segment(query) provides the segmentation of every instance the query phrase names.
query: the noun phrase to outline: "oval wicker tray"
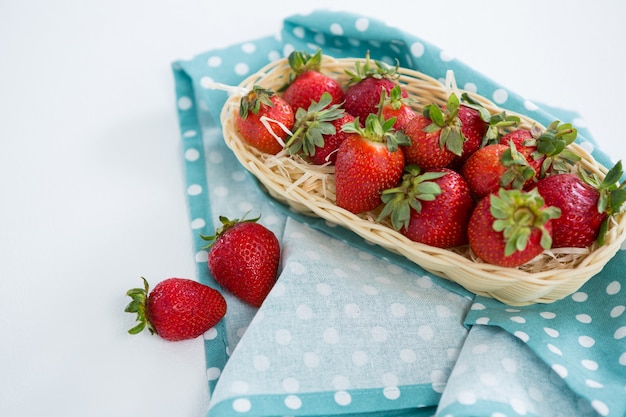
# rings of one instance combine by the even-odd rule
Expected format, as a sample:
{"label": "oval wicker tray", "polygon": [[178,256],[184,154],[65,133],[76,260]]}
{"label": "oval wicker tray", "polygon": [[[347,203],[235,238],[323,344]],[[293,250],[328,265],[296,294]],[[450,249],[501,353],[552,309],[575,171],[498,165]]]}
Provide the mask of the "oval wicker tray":
{"label": "oval wicker tray", "polygon": [[[404,256],[435,275],[454,281],[474,293],[494,298],[510,305],[524,305],[536,303],[549,303],[563,298],[577,291],[588,279],[597,274],[616,253],[625,237],[626,215],[620,214],[611,225],[604,246],[581,249],[547,251],[539,257],[519,268],[505,268],[485,263],[474,257],[468,247],[452,250],[442,249],[411,241],[387,225],[375,222],[377,213],[352,214],[334,204],[334,168],[311,165],[296,156],[290,156],[284,151],[276,155],[263,154],[243,142],[237,135],[233,117],[238,110],[240,96],[232,94],[224,105],[221,114],[224,140],[243,166],[248,170],[266,187],[269,194],[298,212],[319,217],[347,228],[369,241]],[[416,99],[415,109],[421,112],[421,107],[430,103],[445,104],[449,92],[441,82],[417,71],[400,68],[400,82],[412,98]],[[246,91],[256,84],[276,91],[287,81],[290,70],[286,58],[267,65],[240,83],[241,91]],[[344,69],[352,69],[358,59],[340,59],[324,56],[321,70],[342,82],[348,82]],[[572,144],[570,149],[582,157],[581,164],[588,171],[602,178],[608,171],[580,146]],[[504,110],[481,96],[468,93],[494,114]],[[537,122],[518,113],[522,127],[530,127]],[[506,114],[516,114],[508,110]]]}

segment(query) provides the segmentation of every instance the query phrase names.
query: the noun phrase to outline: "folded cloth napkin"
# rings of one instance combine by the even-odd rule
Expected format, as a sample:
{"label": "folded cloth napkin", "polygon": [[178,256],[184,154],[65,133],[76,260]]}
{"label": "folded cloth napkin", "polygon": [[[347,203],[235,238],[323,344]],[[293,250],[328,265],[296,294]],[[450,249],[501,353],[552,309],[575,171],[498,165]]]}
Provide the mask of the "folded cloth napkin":
{"label": "folded cloth napkin", "polygon": [[[368,50],[373,58],[417,70],[443,80],[447,71],[453,69],[458,86],[492,99],[495,103],[546,124],[554,120],[580,122],[578,114],[534,103],[481,75],[428,42],[373,19],[349,13],[321,11],[288,17],[279,35],[256,39],[173,63],[187,187],[186,191],[200,281],[218,288],[208,271],[202,234],[212,234],[217,216],[238,217],[249,211],[262,215],[260,222],[275,232],[283,247],[281,276],[263,306],[256,311],[225,293],[229,308],[225,319],[204,335],[208,385],[211,396],[209,416],[352,415],[523,416],[626,416],[626,284],[623,272],[626,252],[621,250],[602,272],[573,295],[555,303],[513,308],[489,298],[477,297],[455,284],[432,275],[405,259],[370,244],[349,231],[321,220],[293,213],[264,193],[254,178],[241,167],[221,136],[219,114],[228,93],[210,87],[216,82],[234,86],[261,67],[296,50],[317,51],[338,57],[364,57]],[[582,125],[577,140],[607,167],[613,165]]]}

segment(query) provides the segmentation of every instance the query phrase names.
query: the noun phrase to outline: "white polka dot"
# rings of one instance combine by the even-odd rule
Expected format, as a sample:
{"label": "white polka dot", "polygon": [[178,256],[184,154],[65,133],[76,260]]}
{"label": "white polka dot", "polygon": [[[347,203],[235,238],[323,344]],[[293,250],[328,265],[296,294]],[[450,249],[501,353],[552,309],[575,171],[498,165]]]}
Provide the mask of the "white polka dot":
{"label": "white polka dot", "polygon": [[597,370],[599,366],[598,363],[592,360],[587,360],[585,359],[581,361],[581,364],[587,369],[593,371]]}
{"label": "white polka dot", "polygon": [[432,288],[433,287],[433,283],[430,277],[421,277],[416,280],[416,284],[421,288],[426,289]]}
{"label": "white polka dot", "polygon": [[290,377],[283,379],[282,384],[283,389],[287,392],[289,393],[293,393],[298,391],[299,389],[299,382],[296,378]]}
{"label": "white polka dot", "polygon": [[364,285],[362,288],[363,292],[368,295],[370,296],[374,296],[378,294],[379,290],[375,287],[370,285]]}
{"label": "white polka dot", "polygon": [[591,400],[591,405],[601,416],[605,416],[609,415],[610,411],[607,405],[603,402],[599,400],[593,400],[592,402]]}
{"label": "white polka dot", "polygon": [[396,386],[385,386],[383,390],[383,394],[387,399],[391,400],[395,400],[399,398],[401,393],[399,388]]}
{"label": "white polka dot", "polygon": [[324,34],[325,33],[320,32],[315,35],[314,38],[315,43],[319,44],[320,45],[324,45],[326,42],[326,38]]}
{"label": "white polka dot", "polygon": [[620,282],[616,281],[613,281],[607,286],[606,291],[608,295],[614,295],[620,292],[621,288],[621,286]]}
{"label": "white polka dot", "polygon": [[306,33],[304,28],[300,26],[298,26],[294,28],[292,32],[295,37],[301,39],[303,39],[304,38]]}
{"label": "white polka dot", "polygon": [[225,187],[219,186],[220,187],[215,187],[213,190],[214,194],[219,197],[226,197],[229,193],[229,189]]}
{"label": "white polka dot", "polygon": [[201,218],[195,218],[191,223],[191,228],[195,230],[195,229],[199,229],[203,228],[206,224],[205,220]]}
{"label": "white polka dot", "polygon": [[335,390],[346,390],[350,387],[350,383],[349,378],[344,375],[334,375],[332,379],[332,384]]}
{"label": "white polka dot", "polygon": [[484,354],[485,353],[489,351],[489,345],[482,343],[483,344],[474,345],[476,346],[472,347],[471,352],[476,355]]}
{"label": "white polka dot", "polygon": [[626,352],[625,352],[621,354],[618,360],[618,363],[621,365],[626,366]]}
{"label": "white polka dot", "polygon": [[206,250],[200,250],[195,254],[195,258],[196,262],[204,263],[208,261],[208,251]]}
{"label": "white polka dot", "polygon": [[234,400],[232,406],[234,411],[242,413],[245,413],[251,410],[251,403],[248,399],[244,398],[239,398]]}
{"label": "white polka dot", "polygon": [[399,381],[397,375],[393,373],[389,372],[388,373],[384,373],[381,378],[381,380],[384,386],[397,386]]}
{"label": "white polka dot", "polygon": [[431,340],[434,336],[434,332],[431,326],[427,325],[423,325],[418,328],[418,336],[424,340]]}
{"label": "white polka dot", "polygon": [[300,304],[296,309],[296,315],[299,319],[304,320],[308,320],[312,318],[313,316],[313,312],[310,306],[309,306],[305,304]]}
{"label": "white polka dot", "polygon": [[588,348],[592,347],[595,343],[595,341],[592,337],[588,336],[580,336],[578,339],[579,344],[584,347],[587,348]]}
{"label": "white polka dot", "polygon": [[303,356],[303,360],[306,366],[310,368],[317,368],[320,364],[320,359],[318,355],[314,352],[305,352]]}
{"label": "white polka dot", "polygon": [[610,312],[610,317],[615,318],[616,318],[622,315],[626,309],[626,306],[621,305],[614,307]]}
{"label": "white polka dot", "polygon": [[446,306],[440,305],[435,306],[435,311],[438,317],[445,318],[452,316],[452,313],[450,309]]}
{"label": "white polka dot", "polygon": [[192,195],[197,195],[202,194],[202,186],[198,184],[192,184],[188,187],[187,188],[187,194]]}
{"label": "white polka dot", "polygon": [[207,65],[210,67],[219,67],[222,63],[222,58],[219,56],[210,56],[207,61]]}
{"label": "white polka dot", "polygon": [[475,403],[476,401],[476,396],[474,392],[474,391],[469,390],[465,390],[458,393],[457,398],[460,404],[465,405],[470,405]]}
{"label": "white polka dot", "polygon": [[275,297],[281,297],[285,295],[287,291],[287,286],[282,282],[277,282],[272,289],[272,296]]}
{"label": "white polka dot", "polygon": [[327,296],[331,294],[332,294],[332,288],[329,284],[325,283],[318,283],[316,286],[316,291],[321,295]]}
{"label": "white polka dot", "polygon": [[360,308],[357,304],[351,303],[344,306],[344,314],[349,318],[356,318],[360,317],[361,312]]}
{"label": "white polka dot", "polygon": [[246,75],[249,71],[249,67],[246,63],[240,62],[241,63],[237,63],[234,68],[235,73],[239,75]]}
{"label": "white polka dot", "polygon": [[302,402],[300,398],[294,395],[289,395],[285,398],[284,402],[285,406],[290,409],[295,410],[296,410],[302,407]]}
{"label": "white polka dot", "polygon": [[373,341],[378,342],[383,342],[387,340],[388,333],[386,329],[382,327],[378,326],[374,327],[370,330]]}
{"label": "white polka dot", "polygon": [[549,336],[554,338],[559,337],[560,334],[558,330],[551,328],[546,327],[542,330]]}
{"label": "white polka dot", "polygon": [[526,333],[521,331],[517,331],[513,333],[513,334],[521,340],[525,342],[528,342],[529,338],[529,335]]}
{"label": "white polka dot", "polygon": [[493,99],[495,103],[501,104],[506,102],[508,98],[508,93],[506,90],[502,89],[496,89],[493,94]]}
{"label": "white polka dot", "polygon": [[424,54],[425,50],[424,44],[420,42],[414,42],[414,43],[410,45],[410,51],[412,55],[416,57],[420,57]]}
{"label": "white polka dot", "polygon": [[578,321],[585,324],[588,324],[592,322],[592,317],[587,314],[579,314],[575,316]]}
{"label": "white polka dot", "polygon": [[553,353],[557,355],[562,356],[562,351],[557,347],[551,344],[548,344],[547,346],[549,350]]}
{"label": "white polka dot", "polygon": [[572,120],[572,124],[578,127],[583,128],[587,127],[587,123],[586,122],[583,118],[577,117]]}
{"label": "white polka dot", "polygon": [[220,369],[216,367],[211,367],[207,369],[207,376],[208,380],[213,381],[218,379],[221,373]]}
{"label": "white polka dot", "polygon": [[289,330],[285,329],[280,329],[275,332],[275,339],[278,344],[283,345],[288,345],[292,340],[292,336]]}
{"label": "white polka dot", "polygon": [[417,356],[414,350],[410,349],[406,348],[408,349],[402,349],[400,352],[400,358],[403,362],[408,363],[413,363],[417,360]]}
{"label": "white polka dot", "polygon": [[326,343],[330,344],[334,344],[338,343],[340,336],[338,330],[332,327],[328,327],[330,328],[325,329],[323,333],[323,338]]}
{"label": "white polka dot", "polygon": [[343,29],[340,24],[336,23],[332,23],[329,28],[331,33],[334,35],[339,36],[343,35]]}
{"label": "white polka dot", "polygon": [[508,358],[504,358],[500,361],[504,369],[508,372],[512,373],[516,373],[518,368],[518,364],[517,363],[514,359]]}
{"label": "white polka dot", "polygon": [[362,351],[356,351],[352,353],[352,357],[351,358],[354,365],[359,367],[363,366],[367,364],[369,360],[367,353]]}
{"label": "white polka dot", "polygon": [[268,56],[268,61],[272,62],[277,60],[281,58],[281,54],[279,51],[273,50],[269,52],[267,58]]}
{"label": "white polka dot", "polygon": [[218,332],[216,328],[214,327],[208,330],[203,334],[203,338],[206,340],[213,340],[218,336]]}
{"label": "white polka dot", "polygon": [[556,373],[558,375],[562,378],[566,378],[568,374],[568,373],[567,369],[563,366],[559,364],[554,364],[553,363],[552,368]]}
{"label": "white polka dot", "polygon": [[510,313],[517,313],[521,311],[518,309],[508,308],[504,310],[507,312]]}
{"label": "white polka dot", "polygon": [[341,406],[346,406],[350,404],[351,402],[351,396],[348,392],[344,391],[337,391],[334,395],[334,399],[337,404]]}
{"label": "white polka dot", "polygon": [[543,394],[542,390],[534,386],[530,386],[528,390],[529,395],[534,401],[539,402],[543,401]]}
{"label": "white polka dot", "polygon": [[491,318],[486,317],[482,317],[477,319],[476,320],[476,324],[481,325],[485,325],[489,323],[490,319]]}
{"label": "white polka dot", "polygon": [[197,135],[197,131],[192,129],[191,129],[184,132],[183,132],[182,136],[185,138],[189,138],[194,137]]}
{"label": "white polka dot", "polygon": [[539,108],[538,107],[536,104],[529,100],[525,100],[524,102],[524,106],[527,110],[531,111],[535,111]]}
{"label": "white polka dot", "polygon": [[390,308],[391,314],[395,317],[403,317],[407,314],[407,309],[405,305],[403,304],[397,303],[393,303]]}
{"label": "white polka dot", "polygon": [[263,355],[256,355],[253,359],[253,366],[256,370],[261,372],[266,371],[270,368],[270,360],[267,356]]}
{"label": "white polka dot", "polygon": [[463,89],[469,92],[476,93],[478,89],[476,85],[476,84],[469,82],[463,86]]}
{"label": "white polka dot", "polygon": [[449,62],[453,60],[455,56],[446,51],[441,51],[439,57],[441,61],[445,62]]}
{"label": "white polka dot", "polygon": [[237,380],[238,381],[233,381],[230,388],[232,393],[239,394],[245,394],[249,389],[249,385],[245,381]]}
{"label": "white polka dot", "polygon": [[245,53],[250,54],[255,52],[256,50],[256,46],[255,44],[250,42],[245,42],[241,47],[242,51]]}
{"label": "white polka dot", "polygon": [[209,162],[213,163],[214,164],[218,164],[222,163],[224,158],[222,153],[218,151],[219,152],[213,152],[209,153],[208,158]]}
{"label": "white polka dot", "polygon": [[615,338],[613,339],[619,340],[625,337],[626,337],[626,326],[622,326],[616,330],[613,337]]}
{"label": "white polka dot", "polygon": [[193,148],[189,148],[191,149],[186,150],[184,155],[185,159],[191,162],[197,161],[200,156],[200,154],[198,150]]}
{"label": "white polka dot", "polygon": [[582,292],[575,292],[571,297],[574,301],[579,302],[583,302],[587,300],[588,299],[588,295],[586,293]]}
{"label": "white polka dot", "polygon": [[234,171],[231,176],[232,179],[236,182],[240,182],[244,181],[247,177],[245,172],[241,170],[237,171]]}
{"label": "white polka dot", "polygon": [[479,378],[482,384],[486,386],[494,386],[498,384],[498,380],[496,376],[492,373],[484,372],[479,375]]}
{"label": "white polka dot", "polygon": [[522,324],[526,323],[526,319],[524,317],[518,316],[513,316],[509,318],[511,319],[510,320],[516,323]]}
{"label": "white polka dot", "polygon": [[486,308],[483,304],[479,303],[475,303],[471,305],[471,310],[485,310]]}
{"label": "white polka dot", "polygon": [[525,401],[521,399],[515,398],[510,399],[510,404],[513,410],[519,415],[523,415],[527,414],[527,405]]}
{"label": "white polka dot", "polygon": [[200,86],[203,88],[212,89],[213,87],[214,82],[215,82],[213,78],[208,76],[203,76],[200,80]]}
{"label": "white polka dot", "polygon": [[191,108],[193,104],[192,100],[188,97],[184,96],[178,99],[178,108],[181,110],[187,110]]}
{"label": "white polka dot", "polygon": [[367,30],[369,26],[369,19],[365,18],[358,18],[355,23],[355,27],[358,31],[363,32]]}
{"label": "white polka dot", "polygon": [[307,269],[304,265],[300,263],[295,261],[291,261],[288,265],[289,271],[293,272],[294,274],[301,275],[306,273]]}
{"label": "white polka dot", "polygon": [[554,319],[556,316],[556,314],[552,312],[541,312],[540,315],[542,317],[545,319]]}

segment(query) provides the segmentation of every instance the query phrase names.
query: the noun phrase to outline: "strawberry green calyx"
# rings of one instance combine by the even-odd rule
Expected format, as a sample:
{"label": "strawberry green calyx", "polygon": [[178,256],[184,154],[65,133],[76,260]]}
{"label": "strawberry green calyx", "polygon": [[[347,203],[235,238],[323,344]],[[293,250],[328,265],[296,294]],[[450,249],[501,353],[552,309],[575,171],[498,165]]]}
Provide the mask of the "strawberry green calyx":
{"label": "strawberry green calyx", "polygon": [[541,229],[540,246],[545,249],[549,249],[552,244],[551,233],[545,226],[550,219],[558,218],[561,214],[560,208],[552,207],[545,207],[543,198],[535,188],[527,192],[519,190],[507,190],[501,188],[498,193],[490,195],[490,212],[495,219],[493,223],[493,229],[498,232],[502,232],[505,242],[505,255],[509,256],[516,251],[523,251],[527,246],[529,237],[534,229]]}
{"label": "strawberry green calyx", "polygon": [[366,51],[365,63],[361,64],[360,60],[356,62],[354,71],[345,70],[345,72],[350,78],[348,82],[348,85],[356,84],[366,78],[370,77],[380,79],[386,78],[392,80],[396,80],[399,76],[398,70],[399,68],[399,63],[396,59],[396,65],[392,67],[379,60],[373,60],[375,66],[372,65],[372,61],[370,58],[370,52]]}
{"label": "strawberry green calyx", "polygon": [[311,106],[306,110],[300,107],[296,112],[296,120],[293,128],[294,132],[285,145],[289,153],[293,155],[301,152],[307,155],[311,156],[315,155],[316,147],[324,147],[324,135],[336,134],[336,128],[331,122],[344,116],[346,112],[342,109],[340,104],[336,104],[329,107],[333,97],[328,92],[324,92],[319,102],[312,102]]}
{"label": "strawberry green calyx", "polygon": [[313,55],[305,51],[292,51],[288,57],[288,61],[289,65],[292,70],[293,74],[292,73],[293,78],[298,75],[311,70],[315,71],[319,71],[321,67],[322,57],[322,52],[319,48],[316,53]]}
{"label": "strawberry green calyx", "polygon": [[146,312],[146,304],[149,292],[149,285],[147,281],[144,277],[141,277],[144,284],[143,288],[135,288],[128,290],[126,294],[133,300],[127,305],[124,311],[130,313],[136,313],[137,315],[136,321],[139,323],[127,331],[132,334],[137,334],[144,330],[147,327],[150,333],[154,334],[156,331],[148,319]]}
{"label": "strawberry green calyx", "polygon": [[502,175],[500,179],[500,185],[504,188],[509,186],[514,189],[522,189],[527,182],[529,180],[536,176],[535,170],[531,167],[526,159],[522,154],[518,152],[514,143],[510,140],[509,147],[502,155],[501,159],[502,165],[506,167],[506,171]]}
{"label": "strawberry green calyx", "polygon": [[454,154],[460,156],[463,151],[463,144],[465,140],[461,130],[462,124],[458,116],[458,112],[460,103],[458,98],[455,93],[451,93],[446,103],[445,111],[435,104],[430,104],[424,107],[422,114],[433,122],[423,130],[429,133],[441,130],[439,144],[442,149],[446,148]]}
{"label": "strawberry green calyx", "polygon": [[480,147],[499,142],[501,135],[501,129],[515,127],[520,123],[520,117],[508,114],[504,111],[496,114],[492,114],[479,102],[473,98],[467,93],[463,93],[462,96],[463,105],[469,107],[478,111],[482,120],[488,124],[488,128],[482,143]]}
{"label": "strawberry green calyx", "polygon": [[241,98],[239,112],[240,116],[244,119],[247,118],[248,113],[251,112],[258,114],[262,104],[272,107],[273,103],[270,99],[274,92],[257,85],[254,85],[252,89],[246,95]]}
{"label": "strawberry green calyx", "polygon": [[577,136],[577,129],[568,123],[563,124],[557,120],[551,123],[545,130],[535,125],[531,128],[532,138],[524,142],[524,146],[534,146],[538,149],[531,155],[535,160],[545,156],[539,176],[544,177],[548,172],[553,173],[560,173],[570,171],[573,164],[581,159],[578,155],[568,149],[567,146],[574,142]]}
{"label": "strawberry green calyx", "polygon": [[395,117],[385,120],[382,116],[374,114],[369,114],[365,122],[365,126],[361,127],[358,117],[351,123],[342,126],[342,131],[350,133],[355,133],[373,142],[385,143],[390,152],[394,152],[398,150],[399,146],[409,146],[411,142],[410,138],[401,131],[393,129],[396,119]]}
{"label": "strawberry green calyx", "polygon": [[390,215],[392,226],[396,231],[409,226],[411,215],[411,209],[421,213],[422,201],[432,201],[443,192],[439,185],[434,180],[447,174],[444,172],[431,172],[421,173],[421,169],[416,165],[409,165],[405,167],[405,172],[399,186],[383,191],[381,195],[382,200],[385,205],[378,217],[378,222]]}
{"label": "strawberry green calyx", "polygon": [[245,215],[240,219],[230,219],[224,216],[219,216],[219,219],[222,225],[215,230],[215,234],[210,236],[199,234],[200,238],[210,243],[205,246],[201,249],[210,249],[218,238],[222,235],[229,229],[240,223],[248,222],[253,223],[257,222],[261,218],[260,214],[257,218],[247,219]]}

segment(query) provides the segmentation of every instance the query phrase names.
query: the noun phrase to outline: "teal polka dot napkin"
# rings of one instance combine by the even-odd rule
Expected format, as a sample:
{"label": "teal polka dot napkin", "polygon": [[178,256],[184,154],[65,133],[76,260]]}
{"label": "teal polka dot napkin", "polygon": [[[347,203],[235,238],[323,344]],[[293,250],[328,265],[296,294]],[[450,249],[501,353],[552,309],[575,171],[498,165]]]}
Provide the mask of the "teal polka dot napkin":
{"label": "teal polka dot napkin", "polygon": [[369,244],[351,232],[318,219],[297,215],[267,196],[224,144],[218,116],[228,93],[210,87],[216,82],[233,86],[264,65],[297,50],[317,51],[340,57],[364,57],[367,50],[373,58],[413,68],[443,80],[448,69],[454,71],[458,86],[486,96],[496,103],[547,124],[556,119],[579,125],[579,142],[607,167],[614,164],[582,125],[579,114],[536,103],[490,80],[425,40],[368,17],[339,12],[318,11],[312,14],[287,17],[275,36],[251,40],[173,63],[189,212],[200,281],[217,287],[206,266],[207,253],[200,235],[213,233],[218,216],[240,217],[249,212],[262,215],[260,222],[277,234],[283,249],[279,280],[259,310],[248,307],[226,293],[228,316],[204,335],[208,388],[212,396],[208,416],[319,416],[342,415],[392,416],[626,416],[626,281],[623,274],[626,254],[621,250],[602,272],[573,295],[555,303],[514,308],[484,297],[477,297],[455,284],[432,275],[403,258]]}

